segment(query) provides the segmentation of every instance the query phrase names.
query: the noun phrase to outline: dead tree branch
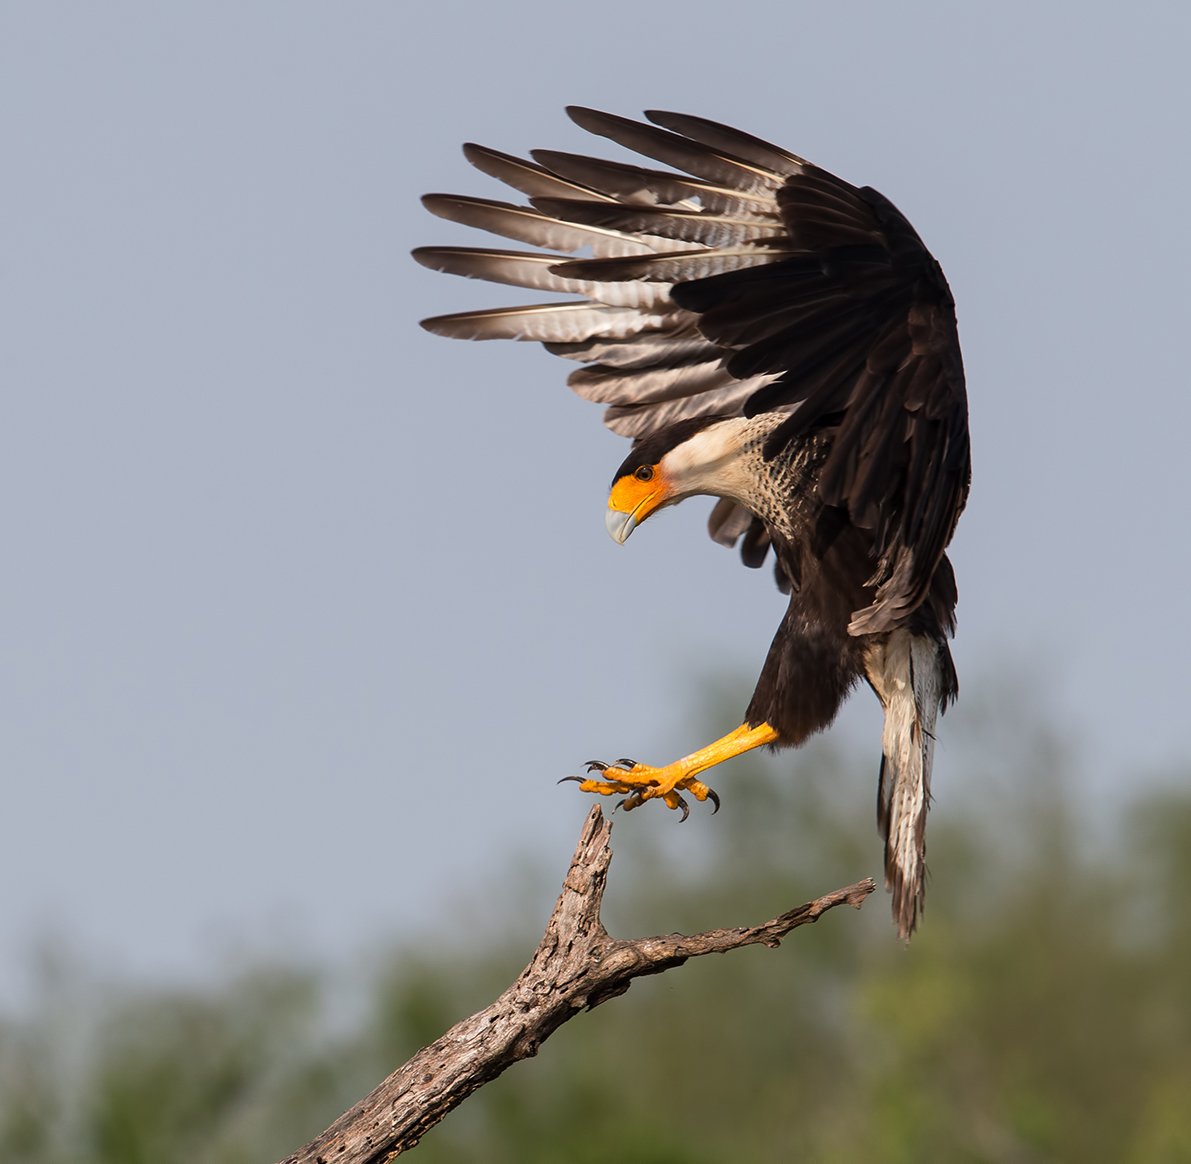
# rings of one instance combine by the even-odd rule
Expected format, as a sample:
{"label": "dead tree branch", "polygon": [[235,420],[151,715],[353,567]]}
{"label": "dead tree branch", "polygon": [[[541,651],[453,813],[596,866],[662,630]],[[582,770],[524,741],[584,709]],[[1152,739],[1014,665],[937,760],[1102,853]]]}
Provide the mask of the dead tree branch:
{"label": "dead tree branch", "polygon": [[284,1164],[382,1164],[416,1145],[424,1133],[476,1090],[516,1062],[535,1055],[543,1040],[580,1011],[593,1008],[627,991],[634,978],[664,972],[695,956],[729,951],[757,943],[775,948],[792,929],[815,921],[826,911],[844,903],[858,908],[875,887],[871,878],[832,892],[758,926],[712,930],[690,936],[675,934],[627,940],[610,937],[599,918],[611,856],[611,825],[597,805],[588,816],[560,894],[537,950],[515,982],[491,1006],[460,1022],[402,1066]]}

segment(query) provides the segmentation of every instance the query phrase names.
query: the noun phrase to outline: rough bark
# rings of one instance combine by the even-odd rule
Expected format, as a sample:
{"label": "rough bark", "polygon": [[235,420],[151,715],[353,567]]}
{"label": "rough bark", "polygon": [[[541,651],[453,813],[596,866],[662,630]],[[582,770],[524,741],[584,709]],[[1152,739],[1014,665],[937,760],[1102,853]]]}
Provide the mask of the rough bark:
{"label": "rough bark", "polygon": [[757,926],[712,930],[691,936],[675,934],[626,940],[610,936],[601,923],[600,912],[611,856],[611,824],[597,805],[589,813],[558,899],[536,952],[518,978],[487,1008],[460,1022],[398,1069],[284,1164],[381,1164],[417,1145],[422,1135],[471,1094],[517,1061],[534,1056],[543,1041],[570,1018],[627,991],[634,978],[663,972],[699,955],[726,952],[756,943],[775,948],[791,930],[817,920],[826,911],[844,903],[858,908],[875,887],[871,878],[837,890]]}

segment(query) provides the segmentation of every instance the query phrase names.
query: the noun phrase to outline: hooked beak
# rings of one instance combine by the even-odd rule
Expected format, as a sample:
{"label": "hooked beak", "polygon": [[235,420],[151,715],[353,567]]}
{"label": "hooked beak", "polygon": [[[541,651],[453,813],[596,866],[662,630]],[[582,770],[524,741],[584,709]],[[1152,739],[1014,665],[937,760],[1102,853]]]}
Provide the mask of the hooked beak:
{"label": "hooked beak", "polygon": [[623,544],[637,527],[656,509],[665,502],[668,495],[668,485],[660,470],[656,469],[654,473],[648,480],[641,480],[629,473],[615,481],[609,496],[605,520],[608,532],[618,544]]}
{"label": "hooked beak", "polygon": [[611,536],[618,544],[622,544],[626,541],[638,524],[635,514],[622,512],[608,507],[605,516],[606,528]]}

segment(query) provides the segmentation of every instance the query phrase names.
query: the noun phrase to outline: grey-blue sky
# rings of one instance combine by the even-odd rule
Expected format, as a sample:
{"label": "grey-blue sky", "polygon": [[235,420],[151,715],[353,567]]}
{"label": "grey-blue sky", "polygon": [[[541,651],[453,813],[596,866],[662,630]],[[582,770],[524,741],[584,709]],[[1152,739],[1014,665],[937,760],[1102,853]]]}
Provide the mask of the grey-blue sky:
{"label": "grey-blue sky", "polygon": [[[551,783],[589,755],[635,753],[661,761],[704,740],[690,716],[700,673],[741,673],[741,708],[782,606],[776,592],[701,535],[706,505],[692,502],[616,548],[602,531],[604,488],[624,448],[562,384],[566,368],[528,347],[447,344],[416,329],[418,317],[500,300],[489,288],[429,274],[406,259],[411,246],[464,237],[417,206],[422,191],[496,192],[458,153],[463,139],[511,150],[592,146],[560,111],[570,101],[632,114],[651,105],[706,114],[767,137],[894,198],[943,262],[958,298],[973,412],[977,483],[954,550],[961,586],[959,665],[973,698],[982,676],[1013,665],[1083,742],[1089,780],[1160,768],[1184,756],[1182,582],[1187,576],[1188,398],[1182,348],[1188,315],[1187,11],[1180,5],[776,5],[743,18],[721,5],[332,5],[287,3],[7,5],[2,31],[4,415],[0,469],[7,561],[0,585],[7,621],[0,676],[5,806],[0,957],[11,968],[36,932],[51,926],[113,966],[146,973],[200,970],[237,934],[327,950],[415,924],[448,895],[466,895],[492,859],[533,847],[563,858],[582,812],[578,797]],[[876,736],[876,710],[861,692],[841,729]],[[638,813],[633,837],[671,824]],[[703,822],[679,842],[694,857]]]}

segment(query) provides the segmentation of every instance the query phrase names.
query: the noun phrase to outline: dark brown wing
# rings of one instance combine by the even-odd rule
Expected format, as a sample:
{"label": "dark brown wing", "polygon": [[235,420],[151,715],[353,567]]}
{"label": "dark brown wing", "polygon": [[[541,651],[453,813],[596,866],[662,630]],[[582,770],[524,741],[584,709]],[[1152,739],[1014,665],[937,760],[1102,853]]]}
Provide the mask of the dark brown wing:
{"label": "dark brown wing", "polygon": [[[854,634],[895,626],[920,602],[967,495],[968,455],[965,394],[952,300],[941,271],[905,218],[876,191],[855,188],[779,147],[704,118],[650,111],[650,125],[587,109],[570,109],[577,124],[680,172],[541,150],[529,162],[477,146],[465,147],[472,163],[528,196],[529,206],[441,195],[427,196],[432,212],[542,249],[530,252],[431,247],[414,252],[419,262],[439,270],[570,295],[578,300],[441,316],[423,322],[430,331],[460,338],[516,338],[542,341],[551,352],[585,364],[568,379],[573,390],[606,406],[605,423],[618,433],[640,439],[688,417],[778,411],[790,414],[772,438],[770,452],[812,431],[830,430],[835,441],[819,485],[823,501],[846,511],[854,523],[873,530],[879,554],[876,601],[853,619]],[[760,522],[732,502],[719,502],[712,513],[711,535],[727,545],[739,541],[746,564],[760,565],[769,543]]]}
{"label": "dark brown wing", "polygon": [[790,416],[771,436],[768,452],[816,431],[832,434],[832,450],[819,479],[820,499],[847,512],[853,524],[873,531],[878,555],[875,602],[853,616],[851,633],[875,633],[901,624],[923,599],[966,499],[971,467],[965,386],[952,296],[940,268],[902,214],[876,190],[856,188],[808,165],[776,193],[791,246],[802,253],[764,266],[687,283],[672,289],[671,298],[698,316],[701,333],[732,352],[725,366],[739,377],[775,376],[745,403],[746,414],[790,408]]}

